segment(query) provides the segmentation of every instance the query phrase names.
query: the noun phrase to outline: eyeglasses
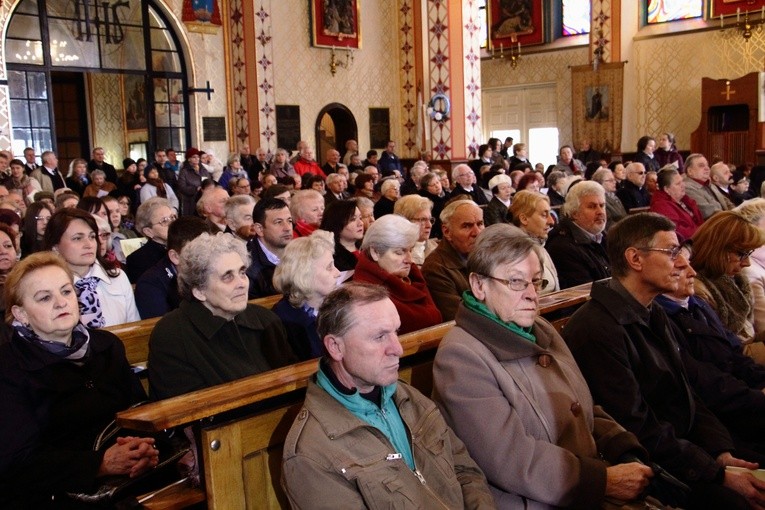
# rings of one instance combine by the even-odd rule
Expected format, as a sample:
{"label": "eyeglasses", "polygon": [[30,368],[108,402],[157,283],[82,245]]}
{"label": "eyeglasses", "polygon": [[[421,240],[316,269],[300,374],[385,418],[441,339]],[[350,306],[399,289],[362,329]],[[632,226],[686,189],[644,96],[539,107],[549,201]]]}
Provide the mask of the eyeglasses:
{"label": "eyeglasses", "polygon": [[676,246],[672,248],[638,248],[639,250],[644,251],[651,251],[662,252],[668,254],[671,260],[676,260],[681,252],[682,248],[681,246]]}
{"label": "eyeglasses", "polygon": [[414,218],[416,219],[410,220],[414,223],[427,224],[433,225],[435,222],[435,218],[431,217],[429,218],[418,218],[420,219]]}
{"label": "eyeglasses", "polygon": [[154,223],[150,226],[160,225],[164,227],[166,227],[170,224],[177,219],[177,215],[174,214],[163,218],[157,222]]}
{"label": "eyeglasses", "polygon": [[630,173],[632,173],[638,175],[644,175],[647,173],[644,171],[634,171]]}
{"label": "eyeglasses", "polygon": [[39,221],[46,223],[50,221],[51,217],[52,216],[35,216],[35,218],[38,222]]}
{"label": "eyeglasses", "polygon": [[496,281],[508,287],[514,291],[524,291],[529,285],[533,285],[534,289],[538,292],[543,288],[547,286],[549,282],[545,279],[535,279],[528,281],[524,279],[518,278],[504,279],[492,276],[491,275],[479,274],[479,275]]}
{"label": "eyeglasses", "polygon": [[755,250],[751,250],[747,251],[737,251],[736,253],[738,257],[740,263],[743,263],[746,259],[750,257],[751,255]]}
{"label": "eyeglasses", "polygon": [[111,233],[99,233],[98,237],[102,240],[100,241],[107,241],[110,239],[111,235]]}

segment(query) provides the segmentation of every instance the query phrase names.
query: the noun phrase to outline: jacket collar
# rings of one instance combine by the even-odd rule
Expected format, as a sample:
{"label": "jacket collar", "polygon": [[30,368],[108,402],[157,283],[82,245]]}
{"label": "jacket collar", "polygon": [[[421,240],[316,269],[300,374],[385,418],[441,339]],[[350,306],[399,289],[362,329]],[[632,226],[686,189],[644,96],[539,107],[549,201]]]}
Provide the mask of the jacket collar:
{"label": "jacket collar", "polygon": [[648,325],[650,320],[651,309],[643,306],[630,294],[616,278],[612,278],[606,282],[594,282],[592,286],[591,295],[592,300],[598,302],[614,319],[618,324],[623,325],[638,323]]}
{"label": "jacket collar", "polygon": [[455,269],[466,272],[466,260],[456,251],[448,240],[445,238],[439,242],[437,247],[434,251],[439,251],[441,254],[444,262],[443,266],[450,269]]}
{"label": "jacket collar", "polygon": [[[205,339],[210,340],[229,322],[223,318],[216,316],[199,301],[192,301],[184,300],[180,303],[179,307],[188,320],[202,335]],[[253,330],[264,330],[265,327],[256,314],[248,313],[246,309],[234,317],[233,322],[238,326]],[[255,305],[247,304],[248,308]]]}

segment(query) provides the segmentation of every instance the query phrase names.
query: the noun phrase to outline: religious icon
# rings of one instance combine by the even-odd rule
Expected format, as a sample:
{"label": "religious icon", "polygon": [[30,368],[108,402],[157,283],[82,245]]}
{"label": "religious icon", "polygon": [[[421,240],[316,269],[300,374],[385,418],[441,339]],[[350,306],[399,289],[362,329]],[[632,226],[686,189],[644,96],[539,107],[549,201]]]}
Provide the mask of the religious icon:
{"label": "religious icon", "polygon": [[220,12],[218,4],[218,0],[183,0],[182,19],[190,31],[209,33],[215,33],[222,24]]}
{"label": "religious icon", "polygon": [[609,90],[607,86],[592,86],[585,88],[585,116],[587,121],[600,121],[609,119]]}

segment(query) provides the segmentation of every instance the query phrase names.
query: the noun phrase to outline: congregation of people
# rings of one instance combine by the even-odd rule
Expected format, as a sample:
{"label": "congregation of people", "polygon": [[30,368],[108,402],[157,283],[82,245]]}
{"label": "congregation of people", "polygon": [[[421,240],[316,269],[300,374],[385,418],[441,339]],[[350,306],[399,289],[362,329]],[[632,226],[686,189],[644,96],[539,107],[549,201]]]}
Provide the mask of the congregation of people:
{"label": "congregation of people", "polygon": [[[475,149],[475,159],[445,169],[428,159],[403,162],[391,140],[383,151],[360,153],[357,141],[349,140],[344,154],[330,148],[320,166],[312,146],[301,140],[296,151],[241,148],[222,161],[209,152],[156,150],[153,161],[124,159],[120,174],[97,147],[90,162],[75,158],[65,176],[54,153],[25,150],[23,161],[0,151],[0,284],[5,325],[0,332],[0,426],[0,507],[14,508],[77,508],[69,494],[92,491],[107,475],[140,476],[158,465],[158,452],[153,437],[119,436],[112,446],[96,452],[90,445],[117,412],[143,400],[162,400],[315,358],[318,370],[284,444],[282,485],[293,508],[765,508],[765,482],[747,472],[765,465],[765,231],[764,169],[745,162],[714,161],[702,154],[680,155],[671,133],[639,138],[634,156],[612,161],[585,142],[561,147],[556,165],[531,164],[527,144],[493,138]],[[402,335],[454,320],[434,357],[432,396],[398,380]],[[158,317],[149,342],[147,394],[130,368],[120,339],[102,328]],[[539,314],[539,297],[582,284],[593,284],[590,299],[571,316],[561,333]],[[271,310],[251,300],[279,295]]]}

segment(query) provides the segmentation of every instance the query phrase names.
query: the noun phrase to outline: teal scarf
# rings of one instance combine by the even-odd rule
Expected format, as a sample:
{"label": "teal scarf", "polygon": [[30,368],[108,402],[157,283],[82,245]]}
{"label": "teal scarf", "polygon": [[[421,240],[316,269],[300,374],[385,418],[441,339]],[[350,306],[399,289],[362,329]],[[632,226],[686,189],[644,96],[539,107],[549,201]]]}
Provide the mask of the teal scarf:
{"label": "teal scarf", "polygon": [[486,305],[475,298],[471,291],[465,291],[462,296],[464,306],[469,310],[483,316],[529,341],[536,344],[536,337],[531,333],[532,327],[524,328],[512,322],[506,322],[501,320],[497,315],[490,311]]}

